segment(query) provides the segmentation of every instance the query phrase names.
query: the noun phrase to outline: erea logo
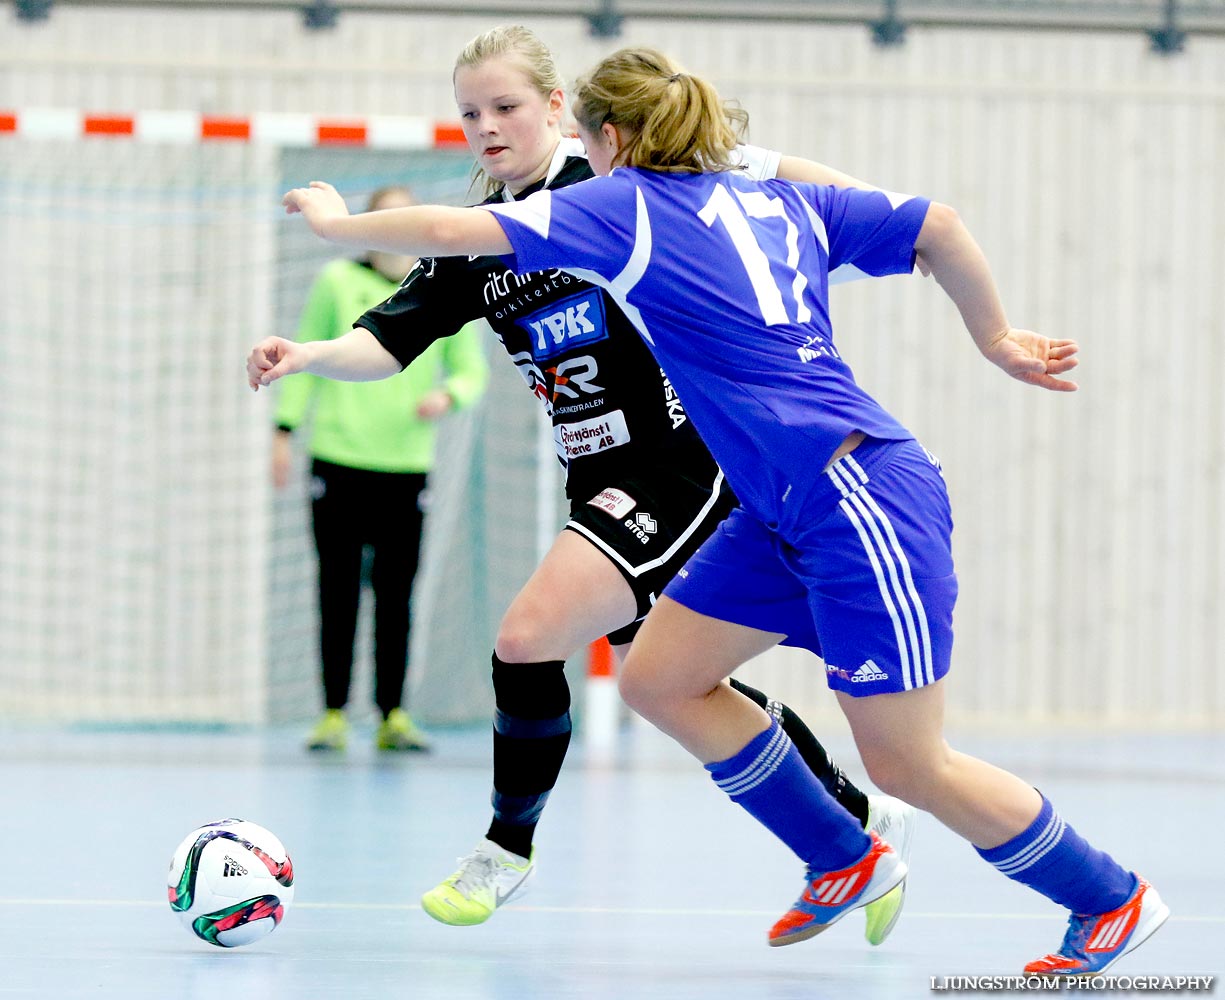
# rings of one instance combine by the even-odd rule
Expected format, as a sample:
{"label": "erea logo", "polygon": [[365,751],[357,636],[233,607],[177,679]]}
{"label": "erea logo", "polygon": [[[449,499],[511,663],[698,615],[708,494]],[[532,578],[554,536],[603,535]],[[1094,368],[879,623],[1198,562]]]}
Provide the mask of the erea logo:
{"label": "erea logo", "polygon": [[518,325],[528,333],[533,356],[538,360],[548,359],[576,347],[603,340],[608,337],[602,293],[598,288],[588,288],[582,292],[556,302],[517,321]]}

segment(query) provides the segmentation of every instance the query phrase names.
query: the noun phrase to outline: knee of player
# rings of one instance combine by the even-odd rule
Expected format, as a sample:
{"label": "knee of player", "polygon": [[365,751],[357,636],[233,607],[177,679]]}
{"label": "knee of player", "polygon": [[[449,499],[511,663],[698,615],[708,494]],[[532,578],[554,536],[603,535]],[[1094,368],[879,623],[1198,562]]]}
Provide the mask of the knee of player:
{"label": "knee of player", "polygon": [[874,753],[870,751],[864,754],[863,760],[870,779],[882,792],[903,800],[920,809],[929,811],[939,802],[945,777],[944,769],[939,760],[921,756],[912,757],[901,753],[882,751]]}
{"label": "knee of player", "polygon": [[640,662],[636,660],[631,652],[622,664],[617,679],[619,692],[626,705],[646,718],[651,718],[662,697],[661,691],[654,681],[652,672],[643,668]]}
{"label": "knee of player", "polygon": [[922,767],[917,767],[910,761],[899,754],[879,750],[875,752],[870,751],[863,753],[863,762],[871,781],[884,793],[914,804],[916,798],[922,798],[927,781]]}
{"label": "knee of player", "polygon": [[531,618],[509,615],[501,622],[495,644],[495,653],[504,663],[531,663],[554,659],[564,659],[566,655],[551,647],[549,631]]}

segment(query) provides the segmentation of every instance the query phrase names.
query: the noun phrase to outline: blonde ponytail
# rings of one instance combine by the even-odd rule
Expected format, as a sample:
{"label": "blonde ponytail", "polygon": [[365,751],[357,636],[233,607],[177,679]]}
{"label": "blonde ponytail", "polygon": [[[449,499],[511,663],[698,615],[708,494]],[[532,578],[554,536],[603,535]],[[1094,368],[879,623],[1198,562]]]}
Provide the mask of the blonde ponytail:
{"label": "blonde ponytail", "polygon": [[747,111],[722,101],[712,83],[683,71],[666,56],[651,48],[622,49],[606,58],[577,84],[574,99],[574,115],[588,134],[595,134],[607,122],[621,129],[626,139],[615,164],[662,171],[693,173],[734,169],[731,152],[740,141],[748,122]]}

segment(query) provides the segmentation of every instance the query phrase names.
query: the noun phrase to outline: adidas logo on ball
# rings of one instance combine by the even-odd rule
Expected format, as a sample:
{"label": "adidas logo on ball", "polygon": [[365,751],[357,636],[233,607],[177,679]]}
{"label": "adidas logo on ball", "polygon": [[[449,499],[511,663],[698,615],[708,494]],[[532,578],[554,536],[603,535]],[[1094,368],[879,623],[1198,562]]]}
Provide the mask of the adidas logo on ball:
{"label": "adidas logo on ball", "polygon": [[248,870],[228,855],[225,855],[222,872],[222,877],[245,876],[248,874]]}

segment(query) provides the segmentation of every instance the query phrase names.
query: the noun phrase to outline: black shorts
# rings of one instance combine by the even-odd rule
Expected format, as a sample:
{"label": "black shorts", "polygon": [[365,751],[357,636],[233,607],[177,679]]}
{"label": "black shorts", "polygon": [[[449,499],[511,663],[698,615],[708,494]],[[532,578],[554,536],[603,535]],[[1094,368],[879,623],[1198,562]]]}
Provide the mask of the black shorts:
{"label": "black shorts", "polygon": [[609,642],[615,645],[630,642],[660,592],[721,521],[737,506],[737,499],[716,468],[705,481],[673,471],[656,472],[645,476],[627,476],[614,480],[592,497],[571,500],[570,519],[564,527],[581,535],[598,548],[618,568],[631,587],[637,603],[637,620],[608,634]]}

